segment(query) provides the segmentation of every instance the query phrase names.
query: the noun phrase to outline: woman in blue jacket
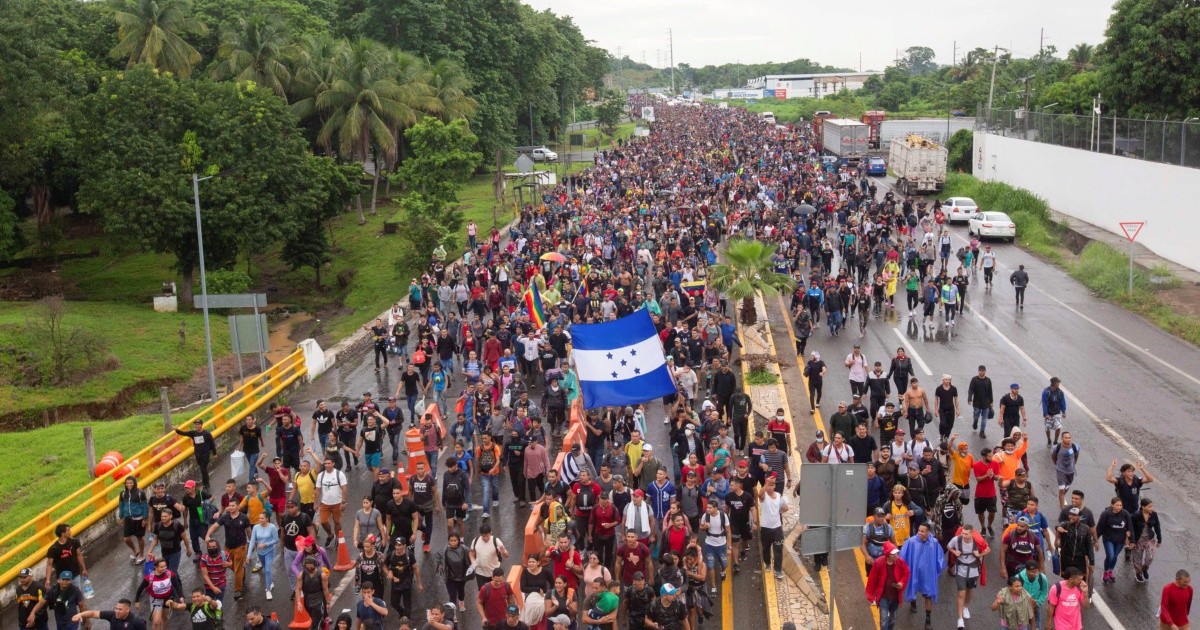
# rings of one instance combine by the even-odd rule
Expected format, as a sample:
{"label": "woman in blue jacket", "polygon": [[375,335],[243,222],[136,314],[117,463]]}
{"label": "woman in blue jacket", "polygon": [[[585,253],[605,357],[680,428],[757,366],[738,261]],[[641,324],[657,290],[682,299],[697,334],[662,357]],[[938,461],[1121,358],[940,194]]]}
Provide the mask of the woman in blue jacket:
{"label": "woman in blue jacket", "polygon": [[139,488],[136,478],[131,475],[124,479],[124,488],[119,497],[118,516],[122,521],[123,527],[124,542],[132,552],[129,557],[131,564],[140,564],[144,561],[146,526],[146,519],[149,513],[148,499],[144,491]]}

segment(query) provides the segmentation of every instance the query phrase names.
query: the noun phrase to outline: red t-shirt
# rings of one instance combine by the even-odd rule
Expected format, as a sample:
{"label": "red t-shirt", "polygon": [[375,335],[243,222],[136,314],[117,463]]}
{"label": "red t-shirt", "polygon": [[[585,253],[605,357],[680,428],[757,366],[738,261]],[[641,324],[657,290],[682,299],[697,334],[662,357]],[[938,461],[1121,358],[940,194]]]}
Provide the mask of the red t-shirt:
{"label": "red t-shirt", "polygon": [[507,582],[503,583],[503,588],[496,588],[490,581],[478,590],[478,599],[484,609],[488,623],[494,623],[505,619],[509,596],[513,595],[513,590]]}
{"label": "red t-shirt", "polygon": [[621,545],[617,553],[622,562],[621,575],[622,582],[630,585],[633,581],[633,575],[637,572],[646,572],[646,564],[651,552],[647,546],[639,542],[636,547],[631,549],[627,544]]}
{"label": "red t-shirt", "polygon": [[[976,498],[993,498],[997,496],[996,481],[999,477],[1000,468],[999,463],[990,461],[975,461],[972,467],[977,484],[975,494]],[[996,477],[986,480],[982,478],[990,469]]]}
{"label": "red t-shirt", "polygon": [[597,504],[602,489],[598,483],[594,482],[585,485],[580,482],[575,482],[570,491],[575,498],[574,511],[576,516],[589,516]]}
{"label": "red t-shirt", "polygon": [[1174,581],[1163,587],[1160,609],[1160,622],[1180,626],[1186,626],[1189,622],[1189,613],[1193,596],[1193,590],[1191,586],[1184,588],[1179,587]]}
{"label": "red t-shirt", "polygon": [[579,552],[573,548],[568,552],[564,553],[555,548],[550,551],[552,570],[554,577],[563,576],[570,588],[577,588],[579,578],[577,574],[566,567],[568,560],[573,564],[577,566],[582,566],[582,561]]}
{"label": "red t-shirt", "polygon": [[270,467],[266,469],[266,474],[268,478],[270,487],[269,494],[270,499],[275,500],[286,498],[286,487],[291,475],[287,468],[283,468],[281,472],[274,467]]}

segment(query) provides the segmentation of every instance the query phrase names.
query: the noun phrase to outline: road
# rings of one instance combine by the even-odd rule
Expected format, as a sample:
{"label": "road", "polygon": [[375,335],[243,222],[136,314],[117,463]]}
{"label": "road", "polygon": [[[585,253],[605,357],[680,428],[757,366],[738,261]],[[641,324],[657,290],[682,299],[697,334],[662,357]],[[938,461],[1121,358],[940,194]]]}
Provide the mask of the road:
{"label": "road", "polygon": [[[1052,375],[1060,377],[1068,394],[1067,428],[1082,449],[1075,487],[1086,492],[1086,503],[1098,516],[1114,493],[1104,479],[1109,462],[1145,460],[1158,483],[1149,484],[1142,495],[1153,498],[1163,524],[1164,546],[1159,549],[1147,585],[1134,582],[1130,562],[1118,561],[1116,584],[1102,585],[1098,568],[1094,574],[1095,605],[1085,613],[1086,627],[1143,628],[1157,611],[1160,588],[1181,568],[1196,569],[1196,527],[1189,526],[1200,514],[1192,465],[1199,441],[1193,411],[1200,402],[1200,351],[1138,317],[1095,297],[1065,273],[1010,244],[990,242],[1000,265],[993,292],[982,291],[982,276],[969,287],[966,309],[950,337],[943,329],[933,338],[922,338],[915,324],[902,317],[898,320],[873,319],[861,340],[854,329],[834,338],[821,326],[808,343],[808,350],[819,350],[830,367],[823,398],[824,414],[835,412],[838,401],[851,399],[843,361],[854,343],[860,343],[869,365],[878,359],[886,366],[898,347],[904,346],[915,359],[917,375],[928,389],[936,386],[942,372],[953,375],[965,414],[955,429],[966,436],[971,452],[998,444],[998,427],[989,428],[989,440],[972,433],[965,389],[979,364],[987,365],[998,399],[1010,382],[1020,383],[1030,418],[1030,468],[1043,511],[1053,523],[1057,516],[1053,466],[1041,427],[1040,394]],[[862,605],[865,573],[853,569],[857,563],[853,552],[839,555],[839,610],[843,629],[876,627],[871,609]],[[814,429],[797,363],[789,363],[785,374],[800,436],[809,441]],[[998,588],[997,551],[988,556],[989,587],[979,590],[968,627],[998,627],[995,614],[986,609]],[[943,575],[940,602],[935,608],[933,628],[955,628],[953,581]],[[1024,311],[1016,310],[1007,276],[1022,263],[1032,276]],[[904,610],[899,615],[898,628],[922,628],[924,616]],[[770,300],[772,322],[787,321],[777,300]],[[956,248],[966,243],[966,227],[952,227]],[[787,330],[778,330],[775,346],[788,348]],[[972,507],[964,515],[975,523]],[[896,302],[903,307],[903,289]]]}
{"label": "road", "polygon": [[[395,390],[397,382],[396,367],[375,373],[370,355],[359,353],[345,357],[318,380],[305,386],[288,398],[288,404],[304,418],[304,436],[309,436],[312,411],[318,399],[330,400],[332,409],[343,399],[357,400],[365,390],[377,395]],[[118,540],[119,533],[115,532],[103,543],[91,546],[85,552],[97,596],[88,602],[89,607],[110,610],[118,598],[131,598],[141,577],[141,568],[128,565],[128,549]],[[766,627],[766,620],[761,589],[761,577],[744,570],[734,581],[732,573],[723,588],[728,615],[719,601],[708,627],[732,628],[736,609],[738,627]],[[240,627],[248,606],[259,605],[266,611],[276,611],[285,625],[292,618],[285,577],[277,576],[274,601],[265,601],[261,574],[247,572],[245,598],[236,602],[229,593],[225,599],[227,627]],[[512,550],[512,557],[504,563],[505,571],[521,558],[524,527],[530,513],[528,508],[518,508],[505,472],[500,483],[501,492],[500,506],[492,510],[491,523],[496,534]],[[440,577],[434,574],[431,554],[424,554],[418,549],[417,554],[426,591],[414,596],[414,607],[426,607],[447,601],[447,593]],[[336,588],[337,599],[330,609],[334,615],[355,605],[355,595],[350,573],[333,572],[330,586]],[[371,482],[363,468],[357,467],[351,474],[345,525],[349,529],[360,497],[368,494]],[[668,446],[667,429],[659,415],[650,421],[648,441],[666,453]],[[482,627],[476,609],[471,605],[476,592],[473,586],[467,586],[468,605],[464,621],[461,617],[459,628],[474,629]],[[201,584],[194,565],[186,560],[179,567],[183,584],[187,591]],[[438,515],[435,522],[432,548],[434,553],[446,545],[445,517]],[[468,519],[468,540],[476,535],[481,521],[478,506]],[[212,474],[214,480],[227,479],[230,471],[228,458],[224,458]],[[16,627],[12,608],[0,614],[0,623],[7,628]],[[187,617],[176,614],[169,624],[171,628],[189,628]],[[474,506],[481,503],[481,489],[474,483]],[[182,489],[173,487],[168,490],[174,496],[181,497]],[[385,445],[385,462],[391,448]],[[395,628],[394,620],[388,622],[387,627]],[[540,390],[532,398],[540,401]]]}

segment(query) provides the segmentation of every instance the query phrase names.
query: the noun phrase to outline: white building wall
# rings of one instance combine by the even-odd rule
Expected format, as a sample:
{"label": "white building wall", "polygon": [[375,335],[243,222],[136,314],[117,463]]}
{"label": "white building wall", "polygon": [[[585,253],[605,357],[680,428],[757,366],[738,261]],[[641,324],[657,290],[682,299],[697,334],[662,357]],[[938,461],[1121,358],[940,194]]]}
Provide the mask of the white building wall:
{"label": "white building wall", "polygon": [[1125,221],[1146,221],[1136,240],[1160,256],[1194,270],[1200,270],[1200,249],[1197,245],[1194,192],[1200,188],[1200,170],[983,133],[975,131],[973,172],[980,179],[1003,182],[1026,189],[1043,198],[1056,210],[1116,234],[1124,235],[1118,223]]}

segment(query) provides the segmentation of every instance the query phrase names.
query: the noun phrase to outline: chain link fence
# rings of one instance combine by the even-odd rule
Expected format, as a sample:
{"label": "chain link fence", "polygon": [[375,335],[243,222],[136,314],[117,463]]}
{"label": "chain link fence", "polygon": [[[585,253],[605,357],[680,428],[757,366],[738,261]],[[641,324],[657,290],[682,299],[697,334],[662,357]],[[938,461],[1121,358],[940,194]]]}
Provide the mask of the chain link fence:
{"label": "chain link fence", "polygon": [[1159,119],[1139,119],[1054,113],[1031,111],[994,109],[989,116],[977,116],[975,129],[989,133],[1079,149],[1195,168],[1200,168],[1200,119],[1190,118],[1184,121]]}

